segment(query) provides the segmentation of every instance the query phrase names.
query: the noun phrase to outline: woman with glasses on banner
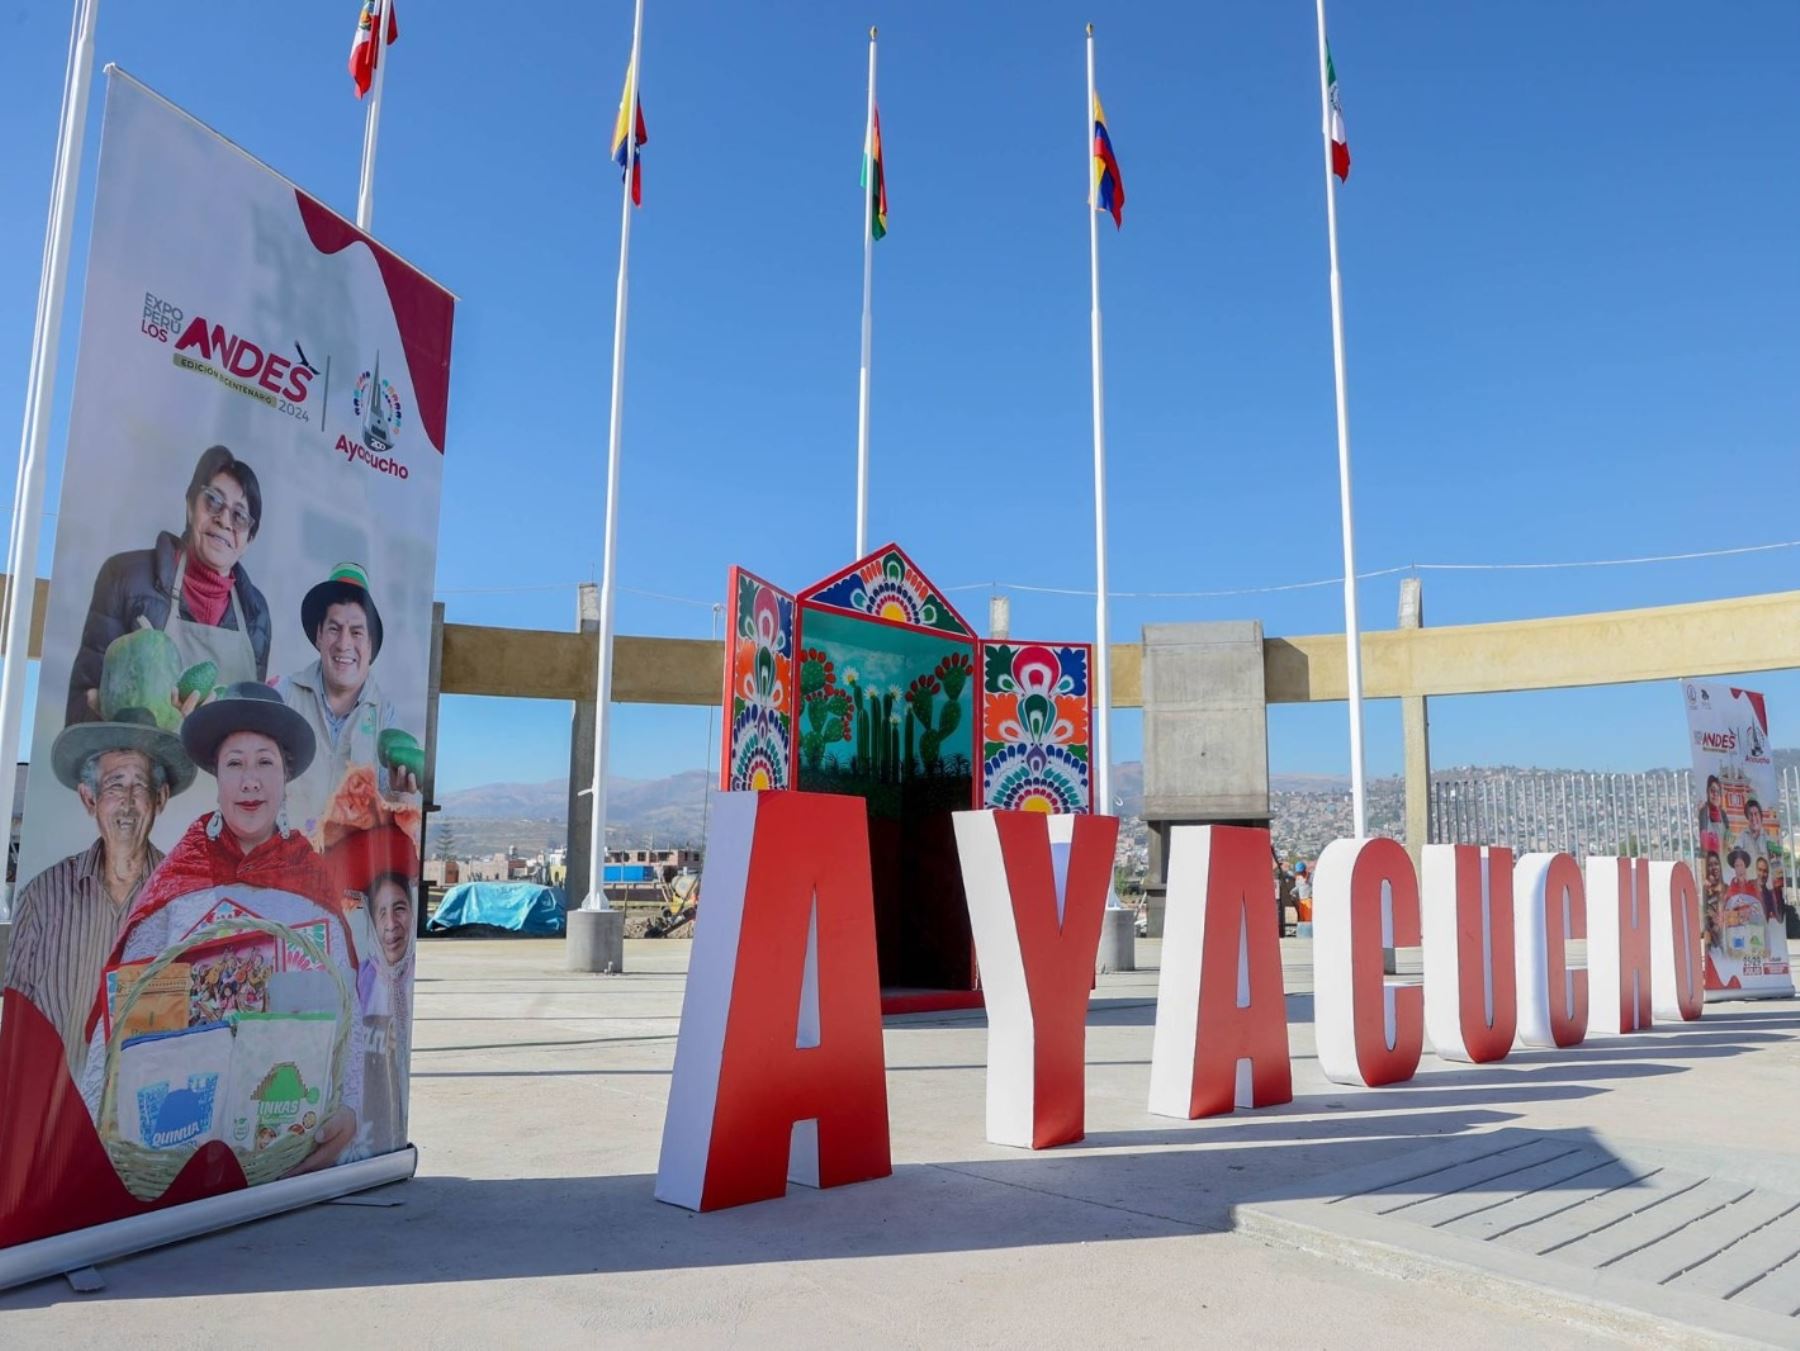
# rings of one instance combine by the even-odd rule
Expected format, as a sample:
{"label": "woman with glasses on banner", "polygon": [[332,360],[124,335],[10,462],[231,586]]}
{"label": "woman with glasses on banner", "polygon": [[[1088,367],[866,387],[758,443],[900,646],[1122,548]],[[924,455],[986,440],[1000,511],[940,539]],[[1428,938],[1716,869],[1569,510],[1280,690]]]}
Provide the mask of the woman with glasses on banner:
{"label": "woman with glasses on banner", "polygon": [[184,716],[217,686],[266,681],[271,638],[270,611],[263,594],[254,586],[240,561],[259,530],[263,507],[256,473],[223,445],[214,445],[200,456],[186,491],[186,519],[181,535],[161,530],[152,548],[116,553],[100,568],[70,679],[66,718],[68,724],[100,719],[99,692],[106,649],[119,638],[144,629],[158,630],[173,641],[183,672],[210,662],[216,670],[206,689],[192,689],[184,700],[172,689],[170,699]]}

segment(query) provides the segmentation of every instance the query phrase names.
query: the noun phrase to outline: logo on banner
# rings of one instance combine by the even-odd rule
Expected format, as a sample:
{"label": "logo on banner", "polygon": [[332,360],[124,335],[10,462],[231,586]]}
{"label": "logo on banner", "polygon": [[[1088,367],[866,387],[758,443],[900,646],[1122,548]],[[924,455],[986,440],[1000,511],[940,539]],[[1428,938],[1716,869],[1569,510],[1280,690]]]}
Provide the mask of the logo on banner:
{"label": "logo on banner", "polygon": [[1761,731],[1754,719],[1745,728],[1746,753],[1749,758],[1755,760],[1761,760],[1766,759],[1766,748]]}
{"label": "logo on banner", "polygon": [[146,292],[139,332],[154,341],[166,344],[173,340],[172,362],[181,369],[210,377],[232,392],[242,394],[303,422],[311,419],[304,406],[317,370],[293,342],[297,357],[280,356],[273,345],[252,340],[198,313],[188,318],[178,305]]}
{"label": "logo on banner", "polygon": [[378,353],[372,368],[361,373],[353,387],[352,402],[354,412],[361,419],[363,443],[371,450],[377,452],[391,451],[403,421],[403,412],[400,399],[392,384],[381,376]]}

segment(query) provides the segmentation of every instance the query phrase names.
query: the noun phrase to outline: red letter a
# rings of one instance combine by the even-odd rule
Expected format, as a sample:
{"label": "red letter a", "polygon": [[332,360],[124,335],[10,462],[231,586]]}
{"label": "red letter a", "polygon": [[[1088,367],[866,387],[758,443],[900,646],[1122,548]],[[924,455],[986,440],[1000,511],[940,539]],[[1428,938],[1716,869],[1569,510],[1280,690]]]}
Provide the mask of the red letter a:
{"label": "red letter a", "polygon": [[1227,826],[1183,827],[1172,831],[1168,897],[1152,1056],[1149,1110],[1160,1115],[1193,1118],[1231,1112],[1235,1106],[1258,1107],[1291,1102],[1292,1086],[1269,831]]}
{"label": "red letter a", "polygon": [[722,794],[713,808],[704,917],[696,926],[655,1193],[658,1199],[696,1210],[710,1210],[782,1196],[788,1179],[824,1188],[889,1175],[891,1166],[865,804],[849,796],[773,791]]}

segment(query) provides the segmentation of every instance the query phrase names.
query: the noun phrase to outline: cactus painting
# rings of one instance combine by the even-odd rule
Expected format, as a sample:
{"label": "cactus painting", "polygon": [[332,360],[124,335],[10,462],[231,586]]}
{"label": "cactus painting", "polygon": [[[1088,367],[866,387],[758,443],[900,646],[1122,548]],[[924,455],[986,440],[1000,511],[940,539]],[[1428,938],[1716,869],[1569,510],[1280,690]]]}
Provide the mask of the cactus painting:
{"label": "cactus painting", "polygon": [[919,630],[832,611],[814,610],[802,604],[804,647],[799,654],[798,673],[800,708],[800,785],[802,789],[874,793],[885,801],[910,785],[959,783],[964,802],[973,801],[973,645]]}

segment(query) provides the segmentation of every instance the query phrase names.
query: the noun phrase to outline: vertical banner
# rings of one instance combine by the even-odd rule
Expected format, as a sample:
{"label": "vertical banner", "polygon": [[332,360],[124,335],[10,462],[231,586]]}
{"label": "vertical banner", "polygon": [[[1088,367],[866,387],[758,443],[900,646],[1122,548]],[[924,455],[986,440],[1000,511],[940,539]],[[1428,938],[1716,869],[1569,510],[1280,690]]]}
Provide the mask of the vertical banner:
{"label": "vertical banner", "polygon": [[1770,744],[1766,704],[1763,695],[1718,682],[1683,681],[1690,737],[1697,821],[1695,875],[1700,884],[1707,998],[1790,997],[1794,992],[1786,932],[1786,881],[1790,863],[1779,820],[1779,787]]}
{"label": "vertical banner", "polygon": [[0,1038],[0,1250],[96,1226],[404,1151],[430,627],[454,297],[288,182],[130,78],[111,71],[34,729]]}

